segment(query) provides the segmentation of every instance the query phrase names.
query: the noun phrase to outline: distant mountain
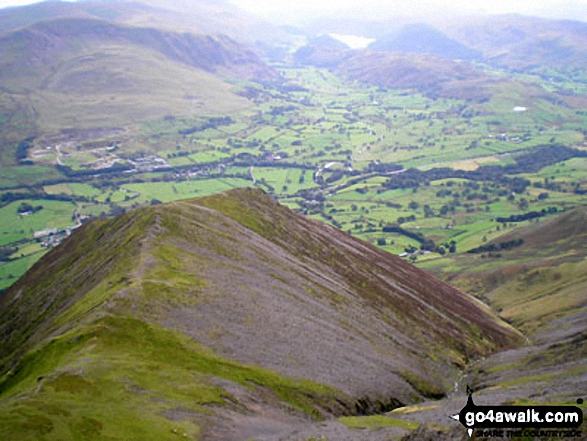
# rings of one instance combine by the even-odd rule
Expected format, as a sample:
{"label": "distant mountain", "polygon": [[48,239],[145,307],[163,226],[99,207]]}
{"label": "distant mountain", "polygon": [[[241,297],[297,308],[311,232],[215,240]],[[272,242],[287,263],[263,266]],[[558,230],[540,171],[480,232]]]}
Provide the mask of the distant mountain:
{"label": "distant mountain", "polygon": [[307,44],[296,50],[293,55],[293,62],[298,65],[310,65],[318,67],[330,68],[334,68],[340,64],[345,59],[352,55],[349,46],[342,42],[328,35],[324,34],[311,38],[307,38]]}
{"label": "distant mountain", "polygon": [[352,56],[353,52],[347,49],[334,46],[320,44],[316,45],[309,44],[298,49],[293,55],[293,61],[294,63],[302,66],[307,65],[326,68],[333,69],[340,65],[341,62]]}
{"label": "distant mountain", "polygon": [[40,86],[49,79],[40,71],[55,73],[66,58],[78,57],[91,48],[109,45],[130,46],[152,51],[174,62],[209,72],[229,74],[247,79],[269,80],[277,78],[276,72],[269,68],[251,51],[225,36],[214,37],[199,35],[172,33],[150,28],[124,27],[104,21],[89,19],[57,19],[36,24],[24,29],[12,32],[0,37],[0,48],[5,56],[0,62],[0,77],[4,87],[9,88],[12,83],[20,83],[22,79],[13,79],[19,74],[32,79],[37,72],[41,83],[21,86],[25,88]]}
{"label": "distant mountain", "polygon": [[429,397],[439,397],[451,390],[460,366],[475,358],[519,343],[519,335],[489,313],[486,306],[395,257],[330,227],[295,214],[258,190],[244,189],[209,197],[140,209],[117,218],[90,222],[42,259],[0,299],[0,332],[4,339],[0,352],[0,437],[53,435],[63,440],[91,436],[116,439],[162,439],[175,433],[198,439],[248,440],[269,432],[276,439],[308,423],[308,419],[381,411]]}
{"label": "distant mountain", "polygon": [[308,65],[327,68],[338,74],[351,79],[382,87],[406,89],[415,89],[424,93],[464,99],[469,98],[481,99],[489,95],[484,82],[488,79],[486,74],[476,68],[470,63],[451,60],[434,55],[414,54],[405,54],[397,52],[381,52],[370,50],[346,50],[324,46],[307,45],[297,50],[294,56],[294,62],[301,65]]}
{"label": "distant mountain", "polygon": [[381,51],[435,55],[450,59],[459,59],[467,61],[478,60],[482,58],[481,52],[472,49],[462,44],[429,25],[423,24],[413,24],[405,26],[398,31],[379,38],[369,46],[372,50]]}
{"label": "distant mountain", "polygon": [[481,78],[485,75],[468,63],[449,60],[437,56],[363,51],[347,59],[338,66],[337,70],[351,78],[385,87],[396,88],[414,88],[422,91],[441,90],[442,84],[453,80],[464,81]]}
{"label": "distant mountain", "polygon": [[321,18],[309,24],[307,29],[314,33],[342,33],[368,37],[377,39],[369,48],[379,51],[438,55],[445,58],[472,61],[479,61],[492,65],[516,70],[555,67],[587,68],[587,23],[579,21],[565,20],[555,20],[517,15],[487,15],[485,16],[458,16],[451,19],[445,17],[429,22],[415,22],[413,18],[383,18],[379,20],[363,20],[359,18],[346,17],[338,19]]}
{"label": "distant mountain", "polygon": [[237,41],[251,45],[257,42],[266,43],[288,42],[288,33],[226,1],[195,0],[191,1],[140,0],[135,1],[119,0],[90,0],[71,2],[44,2],[22,7],[0,10],[0,32],[28,26],[43,21],[59,18],[92,18],[112,22],[123,25],[153,28],[176,32],[187,32],[199,34],[226,35]]}
{"label": "distant mountain", "polygon": [[231,79],[258,81],[272,81],[279,78],[279,74],[267,65],[250,49],[226,36],[211,36],[172,32],[151,28],[124,26],[107,21],[88,18],[61,18],[36,23],[26,27],[0,34],[0,87],[28,110],[27,114],[41,132],[52,132],[64,129],[103,126],[117,126],[162,117],[169,114],[218,113],[242,109],[248,105],[247,100],[234,94],[226,80]]}
{"label": "distant mountain", "polygon": [[488,63],[513,69],[543,68],[547,69],[552,66],[587,68],[587,23],[567,20],[553,20],[515,15],[506,15],[502,16],[474,17],[444,26],[442,29],[448,36],[466,46],[483,54],[483,59]]}

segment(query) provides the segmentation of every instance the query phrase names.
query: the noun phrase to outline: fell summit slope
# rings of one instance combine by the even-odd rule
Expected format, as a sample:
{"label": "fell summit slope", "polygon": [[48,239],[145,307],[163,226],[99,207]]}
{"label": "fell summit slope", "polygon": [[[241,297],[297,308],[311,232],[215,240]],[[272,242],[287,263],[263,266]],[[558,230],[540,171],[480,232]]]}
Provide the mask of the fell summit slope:
{"label": "fell summit slope", "polygon": [[241,437],[260,418],[277,421],[286,428],[291,419],[372,412],[443,395],[451,388],[459,368],[470,360],[519,342],[517,334],[489,313],[481,303],[398,259],[339,231],[295,214],[257,190],[241,189],[210,197],[150,207],[110,220],[92,222],[44,258],[0,300],[0,329],[5,343],[0,354],[5,376],[0,384],[0,434],[44,433],[47,439],[69,439],[86,430],[108,439],[161,439],[179,428],[194,439],[230,439],[236,429]]}

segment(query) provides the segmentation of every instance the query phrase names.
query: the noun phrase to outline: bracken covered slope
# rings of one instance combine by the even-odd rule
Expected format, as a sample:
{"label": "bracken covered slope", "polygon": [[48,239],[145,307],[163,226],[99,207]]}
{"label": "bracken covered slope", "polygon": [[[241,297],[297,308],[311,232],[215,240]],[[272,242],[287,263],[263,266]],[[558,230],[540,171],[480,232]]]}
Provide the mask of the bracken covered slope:
{"label": "bracken covered slope", "polygon": [[0,438],[9,439],[18,432],[26,439],[172,439],[177,432],[193,439],[243,439],[287,433],[288,426],[308,419],[379,411],[431,397],[439,397],[451,388],[459,368],[470,360],[520,342],[516,333],[489,313],[483,304],[396,258],[335,229],[297,215],[258,190],[244,189],[209,197],[150,207],[113,219],[90,222],[42,260],[0,299],[0,318],[2,378],[0,385]]}

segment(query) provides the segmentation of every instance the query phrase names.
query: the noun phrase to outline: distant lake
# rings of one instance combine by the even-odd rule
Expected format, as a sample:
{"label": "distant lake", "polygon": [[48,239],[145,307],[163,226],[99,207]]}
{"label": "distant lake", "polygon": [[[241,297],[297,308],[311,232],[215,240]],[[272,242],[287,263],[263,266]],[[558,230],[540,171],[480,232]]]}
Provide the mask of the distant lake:
{"label": "distant lake", "polygon": [[367,47],[371,43],[375,41],[375,39],[353,35],[346,35],[330,33],[328,35],[346,44],[353,49],[359,49]]}

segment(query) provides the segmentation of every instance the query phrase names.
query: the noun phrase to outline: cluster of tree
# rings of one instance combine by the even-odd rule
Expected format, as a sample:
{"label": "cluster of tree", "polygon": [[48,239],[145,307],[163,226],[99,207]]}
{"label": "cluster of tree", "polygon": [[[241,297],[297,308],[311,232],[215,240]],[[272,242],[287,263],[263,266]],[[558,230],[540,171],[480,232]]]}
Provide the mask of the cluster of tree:
{"label": "cluster of tree", "polygon": [[288,112],[295,111],[296,107],[292,105],[287,105],[289,106],[280,106],[272,107],[269,113],[273,116],[276,116],[283,115]]}
{"label": "cluster of tree", "polygon": [[403,228],[398,225],[387,225],[382,228],[382,232],[387,233],[396,233],[412,239],[416,241],[421,244],[426,244],[427,240],[421,233],[417,233],[409,231]]}
{"label": "cluster of tree", "polygon": [[412,222],[416,220],[416,216],[412,214],[406,217],[404,217],[402,216],[397,219],[397,223],[400,225],[407,222]]}
{"label": "cluster of tree", "polygon": [[7,246],[2,246],[4,247],[0,247],[0,262],[7,262],[11,260],[12,260],[10,256],[17,252],[18,248],[17,247]]}
{"label": "cluster of tree", "polygon": [[[90,198],[83,196],[74,196],[62,194],[48,194],[38,191],[33,191],[29,192],[18,193],[8,192],[0,194],[0,207],[7,205],[12,202],[23,200],[47,200],[71,202],[75,201],[86,202],[90,202]],[[30,210],[25,210],[21,212],[32,211]]]}
{"label": "cluster of tree", "polygon": [[325,183],[328,184],[334,183],[334,182],[338,181],[344,177],[345,173],[341,170],[335,170],[325,179]]}
{"label": "cluster of tree", "polygon": [[29,137],[17,143],[16,156],[16,161],[22,164],[26,160],[28,156],[28,150],[32,148],[35,137]]}
{"label": "cluster of tree", "polygon": [[167,154],[167,159],[169,159],[179,157],[183,157],[188,156],[192,154],[197,153],[197,151],[179,151],[181,152],[176,152]]}
{"label": "cluster of tree", "polygon": [[[435,252],[441,255],[445,255],[448,249],[448,253],[456,253],[456,242],[452,241],[441,245],[437,245],[433,240],[429,239],[425,239],[423,243],[420,244],[420,250],[425,251]],[[419,250],[412,245],[404,249],[405,252],[411,254],[415,253]]]}
{"label": "cluster of tree", "polygon": [[543,209],[539,212],[535,211],[529,212],[523,214],[517,215],[512,215],[508,217],[499,217],[495,220],[500,223],[506,223],[508,222],[513,223],[520,222],[545,216],[549,214],[554,214],[558,212],[557,207],[550,207],[547,209]]}
{"label": "cluster of tree", "polygon": [[513,159],[517,163],[505,166],[506,173],[514,174],[515,173],[531,173],[539,171],[541,168],[561,162],[576,157],[587,157],[587,152],[575,149],[558,144],[553,145],[540,146],[531,150],[531,151],[518,156]]}
{"label": "cluster of tree", "polygon": [[476,254],[484,253],[489,252],[495,252],[503,250],[508,250],[523,245],[524,240],[520,238],[521,239],[515,239],[508,241],[501,242],[497,244],[486,244],[476,248],[467,251],[467,253]]}
{"label": "cluster of tree", "polygon": [[425,171],[421,171],[417,169],[410,169],[403,173],[395,175],[381,185],[388,190],[394,189],[417,188],[423,185],[429,185],[431,181],[446,179],[465,179],[473,181],[494,181],[509,188],[511,192],[520,193],[524,192],[531,182],[526,179],[515,177],[512,178],[505,175],[504,167],[496,166],[484,166],[474,171],[456,170],[449,168],[435,168]]}
{"label": "cluster of tree", "polygon": [[446,179],[465,179],[473,181],[494,181],[508,187],[511,191],[519,194],[524,192],[531,182],[526,179],[506,176],[514,174],[535,172],[546,166],[550,165],[576,157],[587,157],[587,152],[581,151],[560,145],[539,146],[530,152],[520,155],[515,158],[516,163],[505,166],[493,165],[485,165],[473,171],[459,170],[448,168],[435,168],[425,171],[410,169],[403,173],[394,176],[381,185],[386,189],[417,188],[421,185],[425,185],[435,180]]}
{"label": "cluster of tree", "polygon": [[31,213],[35,213],[42,210],[44,207],[41,205],[34,206],[27,202],[22,202],[17,209],[18,214]]}
{"label": "cluster of tree", "polygon": [[15,201],[29,199],[37,199],[42,196],[40,193],[34,192],[26,192],[19,193],[7,192],[0,195],[0,206],[3,206]]}
{"label": "cluster of tree", "polygon": [[315,201],[322,202],[326,199],[322,191],[318,189],[303,189],[298,192],[298,195],[307,201]]}
{"label": "cluster of tree", "polygon": [[110,167],[97,170],[73,170],[71,167],[58,164],[54,166],[58,171],[64,175],[69,178],[80,178],[97,175],[112,174],[117,173],[121,173],[125,171],[132,170],[131,166],[127,164],[115,163]]}
{"label": "cluster of tree", "polygon": [[[240,167],[246,167],[250,166],[261,167],[269,167],[274,168],[276,167],[276,163],[272,161],[268,161],[262,158],[253,156],[241,161],[235,161],[232,165]],[[287,168],[307,170],[312,170],[315,168],[313,166],[305,164],[290,162],[279,162],[279,168]]]}
{"label": "cluster of tree", "polygon": [[207,130],[208,129],[215,129],[219,127],[233,124],[235,121],[231,117],[225,116],[227,117],[211,117],[206,121],[200,124],[187,129],[182,130],[178,130],[178,134],[183,135],[188,135]]}
{"label": "cluster of tree", "polygon": [[401,165],[393,163],[387,163],[377,162],[373,161],[368,165],[367,172],[373,172],[382,173],[398,171],[404,169]]}
{"label": "cluster of tree", "polygon": [[296,84],[287,83],[285,84],[280,84],[272,86],[275,87],[278,91],[282,93],[301,92],[308,92],[308,89]]}

